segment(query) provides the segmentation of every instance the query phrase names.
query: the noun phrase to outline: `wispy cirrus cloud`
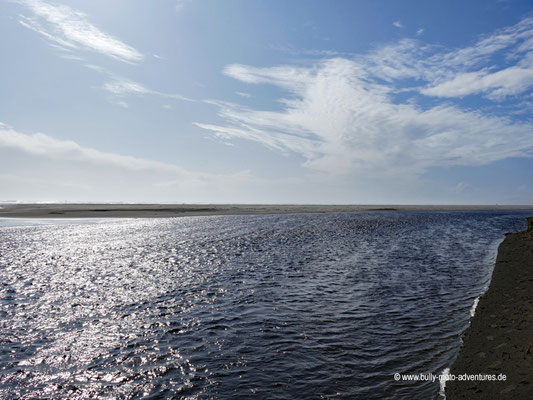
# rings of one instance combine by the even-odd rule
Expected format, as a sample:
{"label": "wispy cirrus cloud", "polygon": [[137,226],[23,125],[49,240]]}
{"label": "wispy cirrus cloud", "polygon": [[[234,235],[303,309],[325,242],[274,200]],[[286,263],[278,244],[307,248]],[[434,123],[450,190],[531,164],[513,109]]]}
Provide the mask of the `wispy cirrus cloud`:
{"label": "wispy cirrus cloud", "polygon": [[[11,0],[23,5],[33,13],[30,17],[21,16],[20,23],[28,28],[40,33],[57,47],[67,51],[60,57],[71,60],[84,61],[83,57],[73,54],[73,50],[89,49],[124,62],[132,63],[144,60],[144,55],[134,48],[104,32],[91,23],[86,15],[67,6],[49,3],[42,0]],[[103,84],[103,89],[112,95],[111,103],[127,108],[128,104],[123,98],[129,95],[153,95],[183,101],[196,101],[178,94],[167,93],[151,89],[145,85],[126,78],[121,77],[102,67],[94,64],[84,64],[89,68],[107,76],[108,81]],[[155,54],[153,56],[159,59],[164,58]]]}
{"label": "wispy cirrus cloud", "polygon": [[463,97],[468,95],[483,94],[491,100],[501,100],[509,96],[520,94],[533,87],[533,18],[526,18],[515,25],[499,30],[492,34],[484,37],[472,46],[440,54],[436,54],[427,61],[428,69],[433,75],[426,76],[429,83],[425,88],[421,89],[421,93],[428,96],[443,97]]}
{"label": "wispy cirrus cloud", "polygon": [[54,44],[68,50],[81,49],[94,51],[124,62],[138,62],[144,58],[143,54],[134,48],[100,29],[90,22],[85,14],[64,5],[53,4],[40,0],[12,0],[27,8],[32,14],[31,16],[21,16],[20,23],[24,26],[42,35]]}
{"label": "wispy cirrus cloud", "polygon": [[147,94],[152,93],[152,91],[140,83],[129,80],[122,78],[116,78],[112,81],[108,82],[104,84],[104,89],[109,92],[113,94],[119,95],[128,94]]}
{"label": "wispy cirrus cloud", "polygon": [[[55,201],[66,198],[87,201],[97,201],[124,200],[124,196],[141,201],[166,201],[173,202],[177,200],[189,202],[206,201],[216,195],[219,201],[234,202],[239,198],[235,195],[243,185],[255,184],[255,180],[247,170],[226,174],[195,171],[174,164],[143,158],[103,151],[82,145],[74,141],[59,139],[44,133],[29,134],[18,131],[7,125],[0,122],[0,154],[15,149],[27,155],[24,162],[34,166],[33,168],[8,168],[9,174],[0,174],[0,185],[5,184],[5,192],[14,193],[18,198],[35,199],[35,189],[33,185],[38,186],[40,198],[48,198]],[[0,163],[9,164],[1,156]],[[83,170],[83,178],[80,183],[80,171]],[[57,177],[58,165],[62,173]]]}
{"label": "wispy cirrus cloud", "polygon": [[395,27],[398,28],[402,28],[405,26],[399,21],[395,21],[391,24]]}
{"label": "wispy cirrus cloud", "polygon": [[519,94],[526,91],[533,86],[533,68],[521,68],[516,66],[507,68],[494,72],[486,69],[473,72],[467,72],[458,74],[451,79],[430,87],[422,89],[421,93],[428,96],[445,97],[449,98],[456,97],[462,97],[475,94],[482,93],[486,94],[486,97],[493,100],[503,99],[508,96]]}
{"label": "wispy cirrus cloud", "polygon": [[451,50],[425,43],[417,39],[403,39],[396,43],[383,46],[371,52],[353,57],[373,76],[391,82],[407,79],[417,79],[423,86],[418,87],[411,82],[408,89],[419,91],[428,96],[443,97],[462,97],[466,95],[483,93],[489,96],[493,90],[503,89],[493,95],[493,100],[525,91],[531,86],[529,73],[533,68],[533,18],[526,18],[515,25],[499,30],[490,35],[485,35],[473,45]]}
{"label": "wispy cirrus cloud", "polygon": [[172,99],[191,102],[195,102],[196,100],[182,96],[178,94],[166,93],[154,90],[151,89],[140,83],[121,77],[113,76],[112,80],[107,82],[103,85],[103,89],[115,96],[122,97],[128,95],[153,95]]}
{"label": "wispy cirrus cloud", "polygon": [[50,159],[87,162],[98,165],[111,166],[135,171],[144,170],[148,170],[181,175],[186,175],[189,173],[184,169],[174,165],[130,156],[107,152],[100,151],[92,148],[84,147],[73,141],[57,139],[43,133],[27,134],[19,132],[4,124],[0,124],[0,147],[4,147],[15,148],[26,153],[34,155],[44,156]]}
{"label": "wispy cirrus cloud", "polygon": [[189,3],[193,1],[192,0],[175,0],[175,9],[178,13],[179,12]]}
{"label": "wispy cirrus cloud", "polygon": [[[350,58],[337,57],[313,62],[309,65],[269,67],[265,68],[234,64],[225,68],[224,74],[245,83],[275,85],[286,91],[287,97],[279,100],[284,108],[278,111],[266,111],[229,103],[218,103],[219,114],[226,122],[221,124],[199,122],[195,124],[225,139],[234,138],[256,141],[276,151],[300,154],[305,159],[304,166],[313,170],[335,174],[344,173],[419,174],[434,166],[481,165],[508,158],[533,156],[533,124],[517,117],[512,113],[492,115],[451,102],[438,102],[439,97],[453,98],[457,96],[480,95],[495,101],[507,96],[523,93],[533,85],[533,20],[526,19],[518,24],[482,38],[470,47],[449,50],[408,39]],[[500,69],[494,59],[496,55],[512,64]],[[403,101],[396,96],[401,93],[412,95]],[[438,100],[428,104],[428,97]]]}

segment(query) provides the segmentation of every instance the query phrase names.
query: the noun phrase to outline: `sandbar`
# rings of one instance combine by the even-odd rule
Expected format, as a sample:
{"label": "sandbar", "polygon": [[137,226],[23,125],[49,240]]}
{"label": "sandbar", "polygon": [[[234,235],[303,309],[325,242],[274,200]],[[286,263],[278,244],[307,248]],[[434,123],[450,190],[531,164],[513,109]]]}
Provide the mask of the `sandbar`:
{"label": "sandbar", "polygon": [[130,204],[52,203],[36,203],[32,204],[10,203],[2,203],[0,209],[0,217],[9,218],[147,218],[193,216],[228,215],[279,214],[304,213],[325,213],[375,211],[454,211],[485,210],[508,210],[533,209],[533,205],[516,206],[494,205],[389,205],[321,205],[281,204]]}

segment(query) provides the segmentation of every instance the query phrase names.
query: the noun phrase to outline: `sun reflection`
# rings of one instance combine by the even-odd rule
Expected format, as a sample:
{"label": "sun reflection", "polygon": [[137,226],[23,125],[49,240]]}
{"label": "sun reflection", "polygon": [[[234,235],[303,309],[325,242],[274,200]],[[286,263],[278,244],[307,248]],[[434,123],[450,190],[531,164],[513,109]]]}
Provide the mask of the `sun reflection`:
{"label": "sun reflection", "polygon": [[[141,395],[172,398],[246,397],[253,394],[260,398],[274,382],[280,382],[280,393],[313,397],[333,378],[347,382],[343,393],[347,397],[362,397],[377,385],[374,369],[419,362],[438,368],[454,354],[458,333],[467,321],[472,296],[484,286],[487,275],[483,258],[504,221],[522,221],[522,216],[485,218],[456,216],[405,214],[393,220],[382,220],[377,215],[352,216],[286,216],[191,218],[159,220],[124,220],[98,223],[0,227],[0,343],[0,398],[129,398]],[[434,339],[416,337],[417,328],[429,331]],[[420,303],[420,299],[437,296],[447,302]],[[457,249],[456,237],[465,236],[467,249]],[[368,377],[369,387],[352,380],[358,376]],[[404,241],[402,234],[409,230],[416,240]],[[450,271],[450,260],[461,268]],[[410,340],[398,340],[400,332]],[[414,256],[417,268],[410,268]]]}

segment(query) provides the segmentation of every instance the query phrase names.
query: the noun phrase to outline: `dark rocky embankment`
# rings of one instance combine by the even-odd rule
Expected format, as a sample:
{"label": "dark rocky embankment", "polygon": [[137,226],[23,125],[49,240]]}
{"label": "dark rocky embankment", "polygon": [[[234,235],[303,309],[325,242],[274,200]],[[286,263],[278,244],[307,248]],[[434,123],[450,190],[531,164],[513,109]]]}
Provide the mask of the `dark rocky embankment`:
{"label": "dark rocky embankment", "polygon": [[449,381],[446,386],[446,396],[447,400],[464,399],[533,399],[533,218],[528,218],[528,230],[520,233],[508,234],[499,247],[497,259],[489,289],[481,298],[471,325],[465,333],[463,347],[449,374],[457,376],[467,374],[489,374],[497,377],[501,374],[507,376],[505,380],[487,381]]}

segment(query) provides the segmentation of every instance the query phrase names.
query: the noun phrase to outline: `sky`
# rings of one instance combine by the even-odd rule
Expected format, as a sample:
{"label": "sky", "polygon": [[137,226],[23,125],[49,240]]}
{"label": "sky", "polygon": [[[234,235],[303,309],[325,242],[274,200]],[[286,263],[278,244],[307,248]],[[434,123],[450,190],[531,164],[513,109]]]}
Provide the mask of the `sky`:
{"label": "sky", "polygon": [[533,3],[529,0],[438,1],[192,0],[94,0],[90,1],[0,0],[0,201],[86,202],[373,204],[533,204]]}

